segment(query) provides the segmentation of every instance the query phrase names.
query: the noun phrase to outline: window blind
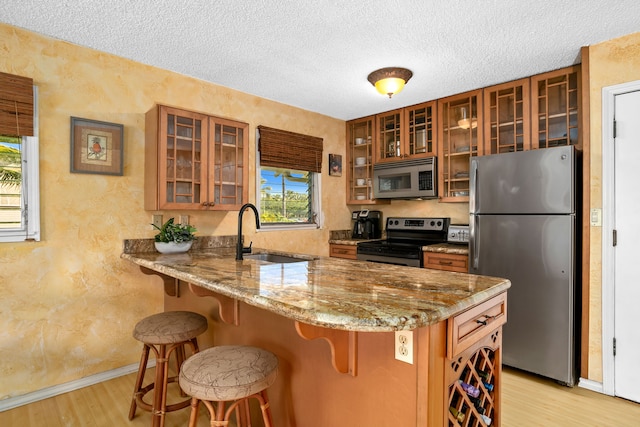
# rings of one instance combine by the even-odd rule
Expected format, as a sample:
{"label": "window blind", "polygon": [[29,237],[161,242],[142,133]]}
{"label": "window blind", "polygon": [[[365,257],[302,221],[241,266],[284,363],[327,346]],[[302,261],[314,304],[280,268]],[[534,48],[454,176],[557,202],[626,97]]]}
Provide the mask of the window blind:
{"label": "window blind", "polygon": [[261,166],[265,166],[282,168],[320,173],[322,169],[323,139],[318,137],[310,136],[272,128],[264,126],[257,126],[260,133],[259,141],[260,161]]}
{"label": "window blind", "polygon": [[33,79],[0,72],[0,134],[8,136],[34,136],[33,125],[34,106],[33,103]]}

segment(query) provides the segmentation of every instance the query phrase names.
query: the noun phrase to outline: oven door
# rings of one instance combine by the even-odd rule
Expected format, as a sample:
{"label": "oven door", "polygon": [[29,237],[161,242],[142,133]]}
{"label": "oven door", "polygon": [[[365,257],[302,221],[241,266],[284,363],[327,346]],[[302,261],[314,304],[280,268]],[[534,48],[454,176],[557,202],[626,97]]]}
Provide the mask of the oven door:
{"label": "oven door", "polygon": [[374,197],[378,199],[397,199],[434,198],[437,196],[436,185],[437,177],[436,179],[435,157],[389,163],[374,164],[373,184]]}
{"label": "oven door", "polygon": [[421,259],[411,258],[398,257],[394,257],[390,255],[383,255],[365,254],[357,253],[357,259],[360,260],[381,263],[388,264],[404,266],[417,267],[421,267],[422,261]]}

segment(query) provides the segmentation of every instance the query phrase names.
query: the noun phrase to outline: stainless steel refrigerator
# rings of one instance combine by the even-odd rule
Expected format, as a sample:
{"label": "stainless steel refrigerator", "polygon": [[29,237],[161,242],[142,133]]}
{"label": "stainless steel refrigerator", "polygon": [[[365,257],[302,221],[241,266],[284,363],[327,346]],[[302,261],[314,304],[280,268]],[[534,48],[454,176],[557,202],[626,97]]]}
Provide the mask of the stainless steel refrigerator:
{"label": "stainless steel refrigerator", "polygon": [[578,326],[577,261],[578,257],[576,208],[578,199],[576,192],[578,171],[577,155],[573,146],[534,150],[476,157],[471,160],[470,177],[470,273],[508,278],[513,283],[507,294],[507,323],[503,330],[503,364],[551,378],[567,385],[575,385],[577,372]]}

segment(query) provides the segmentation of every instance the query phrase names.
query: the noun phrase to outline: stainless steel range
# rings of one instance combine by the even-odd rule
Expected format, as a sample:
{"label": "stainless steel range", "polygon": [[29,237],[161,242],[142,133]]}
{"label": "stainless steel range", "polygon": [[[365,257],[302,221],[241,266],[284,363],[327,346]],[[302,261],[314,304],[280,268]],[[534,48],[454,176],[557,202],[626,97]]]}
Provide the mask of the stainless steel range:
{"label": "stainless steel range", "polygon": [[383,263],[416,267],[422,267],[423,261],[423,254],[422,247],[431,244],[446,242],[450,218],[426,218],[388,217],[386,223],[386,239],[382,240],[361,242],[357,246],[357,259]]}

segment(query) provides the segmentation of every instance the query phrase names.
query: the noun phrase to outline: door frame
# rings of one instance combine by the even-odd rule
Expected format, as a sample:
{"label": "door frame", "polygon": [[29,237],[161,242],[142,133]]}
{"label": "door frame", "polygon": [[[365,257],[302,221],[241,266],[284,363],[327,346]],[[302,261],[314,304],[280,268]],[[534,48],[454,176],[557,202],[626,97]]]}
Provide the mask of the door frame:
{"label": "door frame", "polygon": [[602,353],[603,383],[602,392],[609,395],[615,395],[615,366],[613,352],[613,340],[615,333],[614,315],[615,307],[615,280],[613,243],[614,215],[614,178],[615,156],[613,132],[613,122],[615,115],[615,96],[640,90],[640,80],[602,88],[602,220],[602,339]]}

